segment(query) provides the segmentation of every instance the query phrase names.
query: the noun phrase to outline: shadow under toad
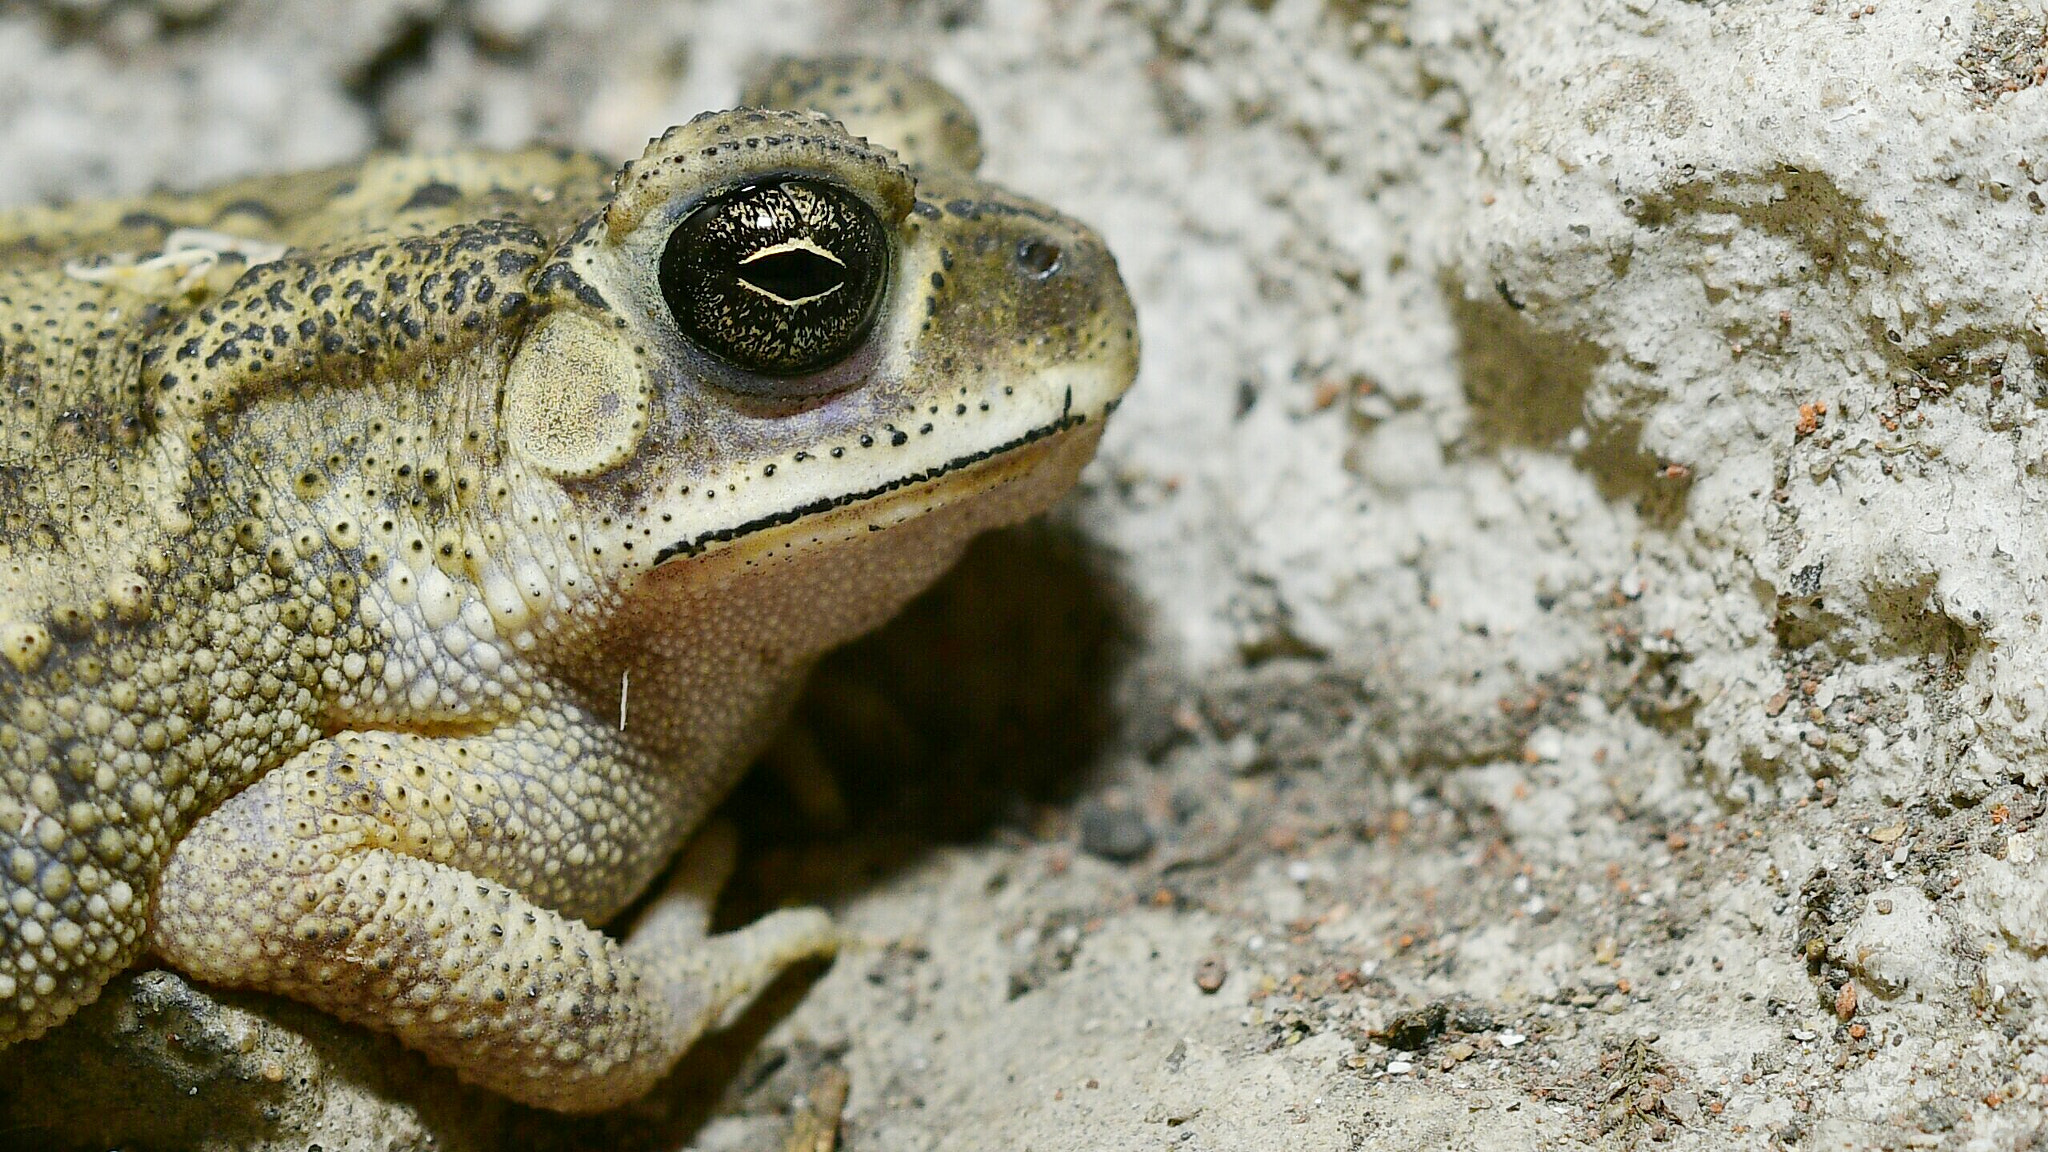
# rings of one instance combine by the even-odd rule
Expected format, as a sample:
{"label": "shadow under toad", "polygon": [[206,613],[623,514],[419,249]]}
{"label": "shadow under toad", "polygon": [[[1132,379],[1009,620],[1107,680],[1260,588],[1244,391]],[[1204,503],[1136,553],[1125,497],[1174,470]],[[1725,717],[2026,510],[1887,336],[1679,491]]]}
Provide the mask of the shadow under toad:
{"label": "shadow under toad", "polygon": [[[883,629],[825,658],[796,709],[787,738],[743,781],[721,811],[740,827],[745,847],[740,867],[720,904],[719,928],[738,927],[781,905],[842,903],[872,889],[941,846],[974,842],[1005,832],[1028,837],[1043,814],[1082,793],[1115,731],[1110,687],[1135,631],[1127,601],[1071,531],[1055,525],[1033,524],[979,538],[954,570]],[[803,998],[824,969],[822,964],[786,972],[731,1029],[701,1039],[646,1101],[605,1116],[572,1121],[525,1112],[512,1117],[508,1146],[544,1149],[672,1149],[684,1146],[711,1117],[756,1118],[770,1130],[844,1053],[806,1043],[767,1047],[763,1039]]]}

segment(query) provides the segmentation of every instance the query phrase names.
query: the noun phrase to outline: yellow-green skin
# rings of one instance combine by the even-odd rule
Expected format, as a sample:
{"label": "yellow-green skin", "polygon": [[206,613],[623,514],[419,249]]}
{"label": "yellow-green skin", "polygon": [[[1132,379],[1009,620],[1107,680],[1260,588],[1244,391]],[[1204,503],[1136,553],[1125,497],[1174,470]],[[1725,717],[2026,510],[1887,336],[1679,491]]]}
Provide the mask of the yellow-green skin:
{"label": "yellow-green skin", "polygon": [[[943,570],[975,532],[1038,512],[1070,484],[1136,367],[1130,306],[1110,256],[1083,226],[974,180],[976,134],[956,99],[901,69],[845,61],[789,66],[754,91],[754,103],[833,111],[907,161],[816,114],[733,111],[674,128],[616,176],[592,158],[550,150],[405,156],[138,202],[0,214],[0,1032],[1,1045],[48,1031],[146,953],[206,982],[281,992],[398,1036],[473,1081],[538,1106],[587,1112],[631,1099],[784,964],[834,948],[829,921],[813,908],[777,913],[738,933],[706,935],[724,846],[699,840],[638,924],[597,931],[642,892],[754,753],[819,652],[881,621]],[[768,172],[836,179],[873,205],[896,245],[882,319],[820,400],[785,403],[683,340],[661,302],[654,269],[669,229],[702,197]]]}

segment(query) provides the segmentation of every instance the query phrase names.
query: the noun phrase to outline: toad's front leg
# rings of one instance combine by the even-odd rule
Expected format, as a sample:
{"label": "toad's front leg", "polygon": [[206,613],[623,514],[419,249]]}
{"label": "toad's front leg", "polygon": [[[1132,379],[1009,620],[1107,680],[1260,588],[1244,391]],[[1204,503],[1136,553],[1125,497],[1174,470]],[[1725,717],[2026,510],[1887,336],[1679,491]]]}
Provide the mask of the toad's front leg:
{"label": "toad's front leg", "polygon": [[681,783],[624,765],[588,727],[528,724],[470,737],[346,732],[299,755],[210,813],[181,841],[161,878],[152,923],[151,947],[174,967],[209,983],[279,992],[396,1036],[469,1080],[531,1105],[567,1111],[599,1111],[642,1095],[705,1028],[715,1026],[788,964],[832,953],[837,938],[821,910],[778,912],[737,933],[705,935],[709,904],[722,875],[717,836],[691,848],[670,887],[621,943],[575,917],[610,917],[646,882],[673,841],[677,812],[691,818],[702,801],[672,793]]}

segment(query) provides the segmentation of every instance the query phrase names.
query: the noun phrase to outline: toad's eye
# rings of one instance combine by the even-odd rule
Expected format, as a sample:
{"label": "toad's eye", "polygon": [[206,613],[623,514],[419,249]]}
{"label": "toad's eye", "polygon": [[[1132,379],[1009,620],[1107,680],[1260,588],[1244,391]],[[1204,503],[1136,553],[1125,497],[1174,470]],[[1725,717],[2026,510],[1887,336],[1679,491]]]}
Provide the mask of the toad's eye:
{"label": "toad's eye", "polygon": [[801,177],[778,177],[739,187],[696,207],[671,233],[659,268],[659,284],[666,303],[683,334],[702,349],[750,373],[795,377],[830,367],[857,349],[873,326],[889,271],[890,249],[877,214],[859,196],[833,183]]}

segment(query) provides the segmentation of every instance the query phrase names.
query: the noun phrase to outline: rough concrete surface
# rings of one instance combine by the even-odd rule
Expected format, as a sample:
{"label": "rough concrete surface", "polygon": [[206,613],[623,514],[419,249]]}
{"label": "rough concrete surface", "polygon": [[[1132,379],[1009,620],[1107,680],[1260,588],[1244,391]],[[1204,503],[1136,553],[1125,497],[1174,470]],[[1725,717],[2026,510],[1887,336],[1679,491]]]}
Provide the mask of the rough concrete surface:
{"label": "rough concrete surface", "polygon": [[[787,899],[828,901],[860,941],[827,970],[802,974],[635,1109],[572,1124],[483,1101],[378,1040],[260,998],[223,998],[145,973],[47,1044],[6,1058],[3,1136],[43,1147],[778,1149],[843,1091],[841,1149],[2034,1148],[2048,1142],[2048,846],[2041,828],[2048,699],[2048,15],[2041,0],[1075,0],[854,3],[459,0],[48,0],[0,7],[0,200],[82,196],[344,158],[370,146],[555,138],[627,155],[665,124],[728,101],[747,71],[776,53],[866,50],[924,63],[981,114],[993,175],[1102,227],[1140,303],[1146,366],[1084,487],[1054,524],[993,539],[908,619],[827,666],[781,759],[734,798],[753,853],[730,902],[735,920]],[[210,1146],[181,1098],[224,1119]]]}

